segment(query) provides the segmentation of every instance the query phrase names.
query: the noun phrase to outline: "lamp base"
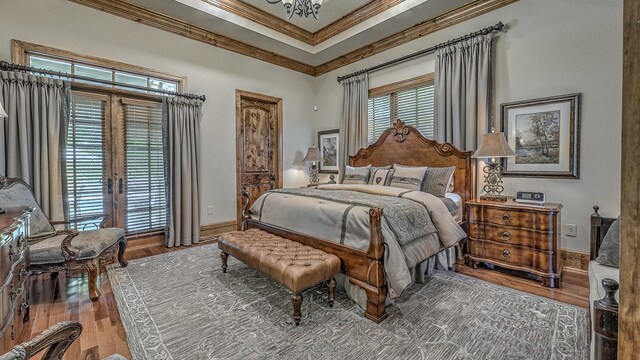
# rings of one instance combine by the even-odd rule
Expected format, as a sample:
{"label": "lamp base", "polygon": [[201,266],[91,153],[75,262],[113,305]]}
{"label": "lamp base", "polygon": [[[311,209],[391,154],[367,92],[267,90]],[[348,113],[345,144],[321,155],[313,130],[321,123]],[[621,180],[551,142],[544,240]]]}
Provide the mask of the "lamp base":
{"label": "lamp base", "polygon": [[309,181],[310,185],[317,185],[319,182],[319,178],[317,164],[316,166],[315,161],[309,168],[309,176],[310,174]]}
{"label": "lamp base", "polygon": [[497,195],[483,194],[485,195],[481,195],[480,198],[481,200],[492,201],[507,201],[508,197],[504,195]]}

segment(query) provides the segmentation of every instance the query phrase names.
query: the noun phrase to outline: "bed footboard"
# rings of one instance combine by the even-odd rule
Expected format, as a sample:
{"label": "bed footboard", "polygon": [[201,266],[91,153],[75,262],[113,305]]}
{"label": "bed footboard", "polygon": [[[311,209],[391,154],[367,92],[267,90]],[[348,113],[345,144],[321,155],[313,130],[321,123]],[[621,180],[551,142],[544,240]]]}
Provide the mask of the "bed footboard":
{"label": "bed footboard", "polygon": [[366,252],[341,245],[336,243],[288,230],[252,219],[248,210],[249,204],[249,195],[243,192],[242,195],[245,199],[245,205],[242,212],[242,230],[257,228],[288,239],[313,247],[338,256],[341,261],[341,272],[345,274],[351,283],[364,289],[367,294],[367,307],[364,316],[377,323],[386,319],[388,315],[385,310],[385,303],[387,295],[387,286],[385,282],[385,273],[383,261],[384,255],[384,245],[381,224],[383,210],[379,208],[374,208],[369,211],[371,237],[369,247]]}

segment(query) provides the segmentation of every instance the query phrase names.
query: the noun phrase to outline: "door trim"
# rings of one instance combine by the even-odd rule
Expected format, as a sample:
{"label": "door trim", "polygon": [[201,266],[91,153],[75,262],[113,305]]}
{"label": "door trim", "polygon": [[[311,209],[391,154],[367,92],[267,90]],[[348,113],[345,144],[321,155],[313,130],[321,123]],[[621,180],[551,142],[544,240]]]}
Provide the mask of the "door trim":
{"label": "door trim", "polygon": [[[283,188],[283,166],[282,153],[283,133],[282,124],[283,120],[282,99],[277,97],[236,89],[235,94],[236,118],[236,208],[236,214],[240,214],[242,206],[242,198],[240,195],[240,190],[242,186],[241,175],[241,164],[243,149],[240,137],[241,129],[240,130],[242,116],[241,105],[243,99],[256,100],[276,105],[277,111],[277,124],[278,128],[277,141],[277,145],[274,150],[276,153],[274,158],[277,162],[277,175],[276,183],[278,188]],[[238,217],[238,229],[242,221]]]}

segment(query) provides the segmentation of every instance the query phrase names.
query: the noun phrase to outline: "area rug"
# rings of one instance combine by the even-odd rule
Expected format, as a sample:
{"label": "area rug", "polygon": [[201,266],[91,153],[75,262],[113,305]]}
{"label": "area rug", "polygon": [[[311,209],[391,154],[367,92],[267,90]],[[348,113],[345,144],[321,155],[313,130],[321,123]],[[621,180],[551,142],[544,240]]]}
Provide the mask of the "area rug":
{"label": "area rug", "polygon": [[326,288],[317,287],[303,293],[302,322],[297,328],[292,322],[290,296],[288,291],[254,270],[230,257],[228,272],[223,274],[220,267],[220,252],[215,244],[130,261],[127,268],[109,267],[108,272],[133,359],[435,359],[588,359],[588,346],[585,309],[516,291],[451,272],[438,272],[425,283],[412,285],[393,306],[388,307],[389,318],[378,325],[362,317],[364,312],[342,293],[337,292],[334,308],[326,306]]}

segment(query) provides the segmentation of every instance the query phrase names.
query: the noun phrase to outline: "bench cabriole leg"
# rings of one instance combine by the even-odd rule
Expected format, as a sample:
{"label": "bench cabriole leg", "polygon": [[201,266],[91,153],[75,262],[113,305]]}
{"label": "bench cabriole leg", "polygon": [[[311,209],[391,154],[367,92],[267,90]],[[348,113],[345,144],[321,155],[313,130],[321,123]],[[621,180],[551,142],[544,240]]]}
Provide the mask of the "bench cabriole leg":
{"label": "bench cabriole leg", "polygon": [[331,277],[331,278],[327,280],[328,294],[328,305],[333,308],[334,302],[334,298],[336,283],[335,277]]}
{"label": "bench cabriole leg", "polygon": [[227,270],[227,264],[228,254],[223,251],[220,255],[221,259],[222,270],[224,274]]}
{"label": "bench cabriole leg", "polygon": [[297,292],[292,294],[291,298],[293,309],[293,317],[295,325],[298,326],[300,322],[301,316],[301,306],[303,299],[303,295],[299,292]]}

